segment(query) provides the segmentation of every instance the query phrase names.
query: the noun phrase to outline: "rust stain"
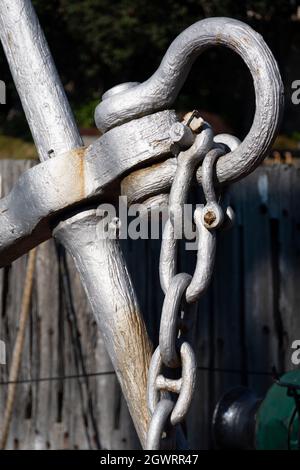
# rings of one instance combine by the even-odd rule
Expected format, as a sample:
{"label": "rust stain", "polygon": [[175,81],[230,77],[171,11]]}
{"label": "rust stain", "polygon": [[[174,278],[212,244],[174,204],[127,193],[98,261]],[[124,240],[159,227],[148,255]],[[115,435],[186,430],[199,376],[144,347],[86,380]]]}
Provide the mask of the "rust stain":
{"label": "rust stain", "polygon": [[121,338],[121,342],[117,340],[118,345],[122,344],[122,350],[119,349],[118,358],[119,364],[118,368],[122,375],[123,381],[123,386],[126,390],[127,399],[130,411],[138,432],[141,441],[145,442],[146,435],[150,420],[150,416],[147,404],[147,387],[148,371],[152,354],[152,348],[143,319],[138,308],[130,309],[126,308],[122,310],[122,321],[118,324],[117,337]]}
{"label": "rust stain", "polygon": [[77,159],[76,166],[78,169],[77,173],[79,181],[78,182],[79,190],[80,194],[80,198],[84,198],[85,196],[85,178],[84,161],[87,148],[88,147],[81,147],[74,149],[69,152],[70,157],[75,158]]}
{"label": "rust stain", "polygon": [[218,33],[215,38],[216,45],[217,44],[221,44],[222,42],[222,35],[219,33]]}
{"label": "rust stain", "polygon": [[[169,168],[167,172],[166,171],[164,165],[171,160],[171,158],[166,160],[153,164],[151,166],[134,171],[122,179],[121,184],[121,194],[127,197],[128,204],[136,203],[156,195],[160,192],[164,192],[170,188],[173,177],[173,170]],[[153,185],[153,181],[157,181],[155,187]]]}
{"label": "rust stain", "polygon": [[237,40],[233,38],[231,38],[230,42],[232,46],[234,46],[236,50],[239,50],[240,46],[240,44],[244,41],[240,40]]}
{"label": "rust stain", "polygon": [[135,171],[126,177],[125,177],[123,181],[133,179],[131,180],[135,180],[137,178],[147,176],[145,175],[150,174],[154,171],[159,169],[163,162],[159,162],[161,163],[152,164],[152,165]]}
{"label": "rust stain", "polygon": [[250,43],[249,38],[247,36],[243,36],[242,38],[243,42],[247,44],[248,46]]}
{"label": "rust stain", "polygon": [[13,43],[12,38],[12,34],[9,32],[8,31],[7,38],[8,44],[10,48],[12,47]]}
{"label": "rust stain", "polygon": [[204,219],[206,223],[210,226],[211,225],[215,222],[216,218],[216,216],[214,212],[213,211],[209,211],[204,215]]}
{"label": "rust stain", "polygon": [[123,190],[125,195],[128,190],[128,189],[136,184],[140,184],[143,180],[145,178],[149,175],[155,174],[156,170],[158,173],[160,169],[163,164],[164,164],[166,160],[164,160],[164,161],[150,165],[150,166],[140,169],[134,171],[125,177],[122,181],[122,191],[123,193]]}

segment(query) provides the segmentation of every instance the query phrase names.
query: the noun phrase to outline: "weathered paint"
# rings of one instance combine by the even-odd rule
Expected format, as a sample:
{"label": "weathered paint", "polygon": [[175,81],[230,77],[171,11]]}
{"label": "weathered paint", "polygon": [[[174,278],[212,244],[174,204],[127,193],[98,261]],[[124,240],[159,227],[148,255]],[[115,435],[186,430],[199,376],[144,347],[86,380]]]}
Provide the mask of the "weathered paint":
{"label": "weathered paint", "polygon": [[114,184],[121,175],[141,165],[148,165],[165,155],[170,154],[172,142],[168,134],[169,128],[176,120],[175,111],[164,111],[125,124],[117,129],[112,129],[88,147],[80,147],[53,157],[26,171],[21,177],[8,196],[0,200],[0,267],[8,264],[31,248],[51,237],[51,230],[57,219],[66,211],[79,204],[83,207],[96,197],[104,199],[110,184]]}
{"label": "weathered paint", "polygon": [[100,218],[95,210],[90,210],[79,214],[59,224],[54,232],[55,238],[62,242],[74,259],[97,322],[103,334],[105,344],[117,374],[137,431],[143,445],[145,441],[150,417],[146,399],[147,379],[152,347],[148,338],[145,325],[139,310],[139,306],[124,259],[118,245],[114,240],[98,238],[97,228]]}

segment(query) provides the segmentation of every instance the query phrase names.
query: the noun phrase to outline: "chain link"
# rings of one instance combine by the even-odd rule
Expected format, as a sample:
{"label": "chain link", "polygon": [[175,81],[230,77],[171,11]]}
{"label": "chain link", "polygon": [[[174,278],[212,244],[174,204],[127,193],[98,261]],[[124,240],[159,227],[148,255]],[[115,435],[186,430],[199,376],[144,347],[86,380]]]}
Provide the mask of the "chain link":
{"label": "chain link", "polygon": [[160,391],[165,391],[179,394],[170,417],[170,423],[174,426],[183,420],[189,407],[192,397],[195,385],[196,373],[196,362],[193,349],[187,341],[182,341],[179,347],[182,371],[182,377],[178,379],[165,378],[161,373],[164,365],[160,350],[160,345],[156,350],[151,361],[150,370],[152,369],[152,371],[149,375],[149,386],[148,404],[150,412],[154,413],[158,403]]}
{"label": "chain link", "polygon": [[[154,411],[152,417],[147,437],[146,450],[156,450],[160,448],[161,444],[161,437],[163,433],[166,428],[169,417],[174,407],[174,402],[170,399],[164,399],[159,402]],[[168,447],[175,448],[176,445],[174,437],[171,440],[169,435],[168,439],[172,444]]]}
{"label": "chain link", "polygon": [[176,273],[176,264],[178,240],[182,238],[182,230],[183,226],[182,222],[184,211],[184,204],[186,203],[191,183],[197,167],[211,148],[213,144],[213,133],[211,127],[205,122],[201,133],[197,135],[194,144],[188,150],[179,153],[178,158],[177,169],[171,189],[169,200],[169,217],[165,225],[162,241],[161,249],[159,270],[160,274],[160,280],[163,291],[166,293],[171,280]]}
{"label": "chain link", "polygon": [[[213,137],[211,126],[204,122],[190,149],[178,153],[178,164],[169,199],[169,216],[164,229],[160,259],[160,282],[165,295],[162,312],[159,337],[159,345],[154,352],[150,365],[148,379],[148,406],[152,417],[149,429],[146,448],[152,450],[169,447],[173,449],[175,436],[182,435],[182,430],[178,427],[185,417],[190,405],[194,393],[196,376],[196,358],[187,336],[191,329],[198,300],[210,284],[215,260],[216,244],[216,229],[231,226],[234,220],[234,212],[229,206],[224,213],[218,201],[214,183],[215,166],[217,159],[227,151],[228,147],[237,145],[238,140],[234,136],[225,135]],[[202,185],[205,201],[204,207],[197,206],[193,216],[197,231],[197,261],[193,276],[186,273],[176,273],[177,269],[176,264],[178,240],[183,237],[183,220],[184,208],[192,180],[201,162]],[[182,147],[186,147],[187,138],[192,143],[190,132],[178,126],[171,131],[178,146],[182,142]],[[181,373],[179,377],[174,375],[178,369]],[[173,395],[178,395],[174,402]]]}
{"label": "chain link", "polygon": [[180,366],[180,359],[176,350],[176,342],[178,330],[178,322],[184,294],[191,281],[192,278],[189,274],[181,273],[174,276],[172,279],[166,294],[162,310],[159,339],[159,347],[163,362],[168,367],[175,368]]}

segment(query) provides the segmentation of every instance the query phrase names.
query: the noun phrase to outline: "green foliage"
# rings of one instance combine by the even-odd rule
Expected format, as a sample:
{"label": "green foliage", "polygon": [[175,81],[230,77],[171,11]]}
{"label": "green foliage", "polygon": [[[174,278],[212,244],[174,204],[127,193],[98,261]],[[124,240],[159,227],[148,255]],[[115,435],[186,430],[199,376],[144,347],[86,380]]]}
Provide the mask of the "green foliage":
{"label": "green foliage", "polygon": [[74,112],[76,120],[80,125],[81,127],[85,128],[89,128],[94,126],[94,112],[96,107],[99,103],[99,99],[95,99],[81,105],[77,108],[75,108]]}
{"label": "green foliage", "polygon": [[300,132],[298,131],[296,131],[292,133],[291,137],[293,140],[298,142],[299,144],[300,140]]}
{"label": "green foliage", "polygon": [[16,159],[37,159],[37,152],[35,146],[32,144],[16,138],[4,136],[0,136],[0,159],[7,159],[11,158]]}

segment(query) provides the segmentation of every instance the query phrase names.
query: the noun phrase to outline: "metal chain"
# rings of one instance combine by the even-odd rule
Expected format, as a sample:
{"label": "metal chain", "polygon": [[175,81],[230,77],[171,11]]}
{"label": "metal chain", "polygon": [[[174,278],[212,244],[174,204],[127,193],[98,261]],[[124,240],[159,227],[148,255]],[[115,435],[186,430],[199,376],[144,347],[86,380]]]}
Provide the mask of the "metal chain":
{"label": "metal chain", "polygon": [[[190,149],[178,153],[178,164],[169,199],[169,216],[164,229],[160,259],[160,274],[161,286],[165,293],[160,326],[159,344],[152,357],[148,378],[148,405],[151,417],[146,446],[147,450],[156,450],[163,447],[174,448],[182,436],[180,425],[187,413],[194,393],[196,377],[196,360],[194,351],[188,339],[197,305],[198,300],[208,287],[212,277],[216,248],[216,229],[233,223],[234,215],[232,209],[227,207],[225,215],[217,199],[214,183],[214,172],[216,160],[226,152],[224,145],[214,142],[211,126],[203,122],[200,133],[191,140],[191,133],[187,125],[182,124],[171,130],[174,140],[183,146],[194,141]],[[176,273],[176,263],[178,239],[182,237],[184,204],[186,203],[191,182],[202,160],[202,185],[206,203],[204,207],[196,207],[193,217],[197,230],[197,261],[193,276],[186,273]],[[178,398],[173,401],[174,394]]]}

